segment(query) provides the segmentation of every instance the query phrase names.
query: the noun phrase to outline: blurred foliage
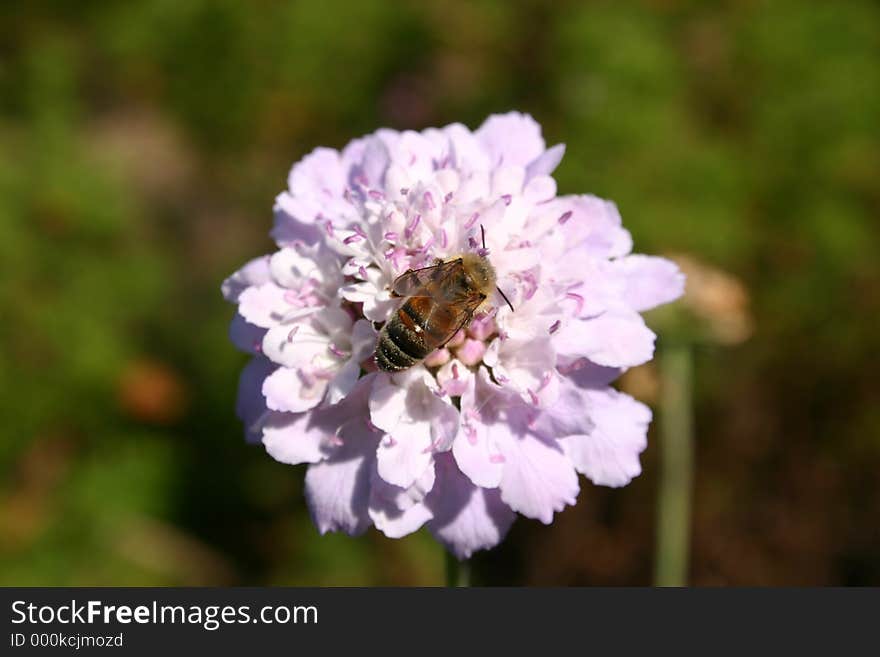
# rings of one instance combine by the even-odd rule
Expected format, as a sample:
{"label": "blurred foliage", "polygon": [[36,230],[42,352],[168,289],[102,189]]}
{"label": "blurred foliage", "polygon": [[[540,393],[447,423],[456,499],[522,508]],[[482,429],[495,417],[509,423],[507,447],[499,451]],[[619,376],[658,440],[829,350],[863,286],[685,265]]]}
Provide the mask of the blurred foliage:
{"label": "blurred foliage", "polygon": [[[293,162],[318,144],[336,146],[380,126],[418,128],[461,120],[474,128],[491,111],[525,110],[543,122],[548,143],[567,142],[567,155],[557,175],[562,192],[588,191],[616,200],[640,251],[686,253],[737,276],[749,297],[755,332],[740,346],[700,347],[697,359],[697,459],[692,580],[696,584],[880,584],[880,387],[876,373],[880,282],[876,255],[880,206],[880,6],[867,0],[820,3],[772,0],[602,2],[325,0],[321,2],[124,0],[12,1],[0,5],[0,292],[5,319],[0,326],[0,584],[441,584],[443,557],[426,533],[391,542],[372,531],[361,539],[316,535],[301,500],[301,473],[244,444],[233,410],[237,375],[245,359],[226,342],[231,308],[220,299],[218,282],[250,257],[268,251],[272,201]],[[656,448],[644,454],[645,473],[625,490],[607,491],[583,482],[580,502],[548,527],[520,519],[503,547],[475,559],[478,582],[541,584],[648,584],[652,567]]]}

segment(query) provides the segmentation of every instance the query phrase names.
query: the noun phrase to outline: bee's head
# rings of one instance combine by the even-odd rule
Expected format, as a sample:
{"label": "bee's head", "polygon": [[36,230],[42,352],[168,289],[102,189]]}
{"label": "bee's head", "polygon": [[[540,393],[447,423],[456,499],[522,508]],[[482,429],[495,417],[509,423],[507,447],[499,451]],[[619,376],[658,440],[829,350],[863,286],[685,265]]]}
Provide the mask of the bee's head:
{"label": "bee's head", "polygon": [[466,253],[461,255],[463,268],[474,284],[477,289],[487,297],[491,295],[495,287],[496,275],[494,269],[486,256],[483,256],[476,253]]}

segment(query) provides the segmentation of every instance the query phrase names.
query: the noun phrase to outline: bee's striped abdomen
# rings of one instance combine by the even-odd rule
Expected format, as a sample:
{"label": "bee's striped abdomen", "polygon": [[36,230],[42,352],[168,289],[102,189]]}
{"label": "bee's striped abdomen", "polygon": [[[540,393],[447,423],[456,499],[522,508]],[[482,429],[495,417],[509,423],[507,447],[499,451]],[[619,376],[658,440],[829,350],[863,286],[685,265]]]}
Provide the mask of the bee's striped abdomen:
{"label": "bee's striped abdomen", "polygon": [[419,304],[435,304],[430,299],[420,298],[407,300],[404,304],[382,329],[378,340],[376,352],[376,363],[381,370],[392,372],[406,369],[418,363],[433,351],[437,342],[423,318],[427,314],[414,307]]}

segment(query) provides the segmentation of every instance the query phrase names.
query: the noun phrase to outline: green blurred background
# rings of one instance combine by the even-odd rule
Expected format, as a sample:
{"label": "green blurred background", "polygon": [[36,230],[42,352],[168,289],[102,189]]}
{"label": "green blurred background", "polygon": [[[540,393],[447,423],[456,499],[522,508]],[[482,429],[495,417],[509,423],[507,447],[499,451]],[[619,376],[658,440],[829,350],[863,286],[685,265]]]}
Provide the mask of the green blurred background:
{"label": "green blurred background", "polygon": [[[317,145],[338,146],[377,127],[418,128],[460,121],[475,128],[488,113],[519,108],[542,122],[548,143],[567,142],[568,152],[557,174],[562,193],[589,191],[617,201],[639,252],[683,254],[703,295],[653,319],[668,341],[689,337],[701,322],[738,326],[696,345],[696,472],[690,582],[701,585],[880,584],[880,276],[877,247],[880,206],[880,4],[866,1],[450,2],[159,0],[49,2],[8,0],[0,5],[0,451],[0,585],[439,584],[444,580],[441,550],[425,532],[393,542],[372,531],[362,538],[316,535],[302,502],[302,470],[273,462],[259,447],[246,446],[233,409],[237,377],[245,359],[226,340],[232,309],[220,299],[219,281],[250,258],[268,251],[272,203],[292,163]],[[649,584],[652,577],[659,463],[655,422],[641,477],[624,490],[599,489],[584,481],[579,501],[547,527],[520,518],[503,546],[474,560],[478,584]],[[621,385],[649,403],[657,399],[657,372],[648,366],[630,373]]]}

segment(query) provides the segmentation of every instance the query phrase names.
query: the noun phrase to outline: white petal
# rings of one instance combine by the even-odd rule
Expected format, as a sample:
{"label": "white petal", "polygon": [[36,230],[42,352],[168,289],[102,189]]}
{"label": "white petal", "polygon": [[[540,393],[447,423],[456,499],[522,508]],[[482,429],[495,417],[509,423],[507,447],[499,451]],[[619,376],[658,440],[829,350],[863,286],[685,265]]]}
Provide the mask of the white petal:
{"label": "white petal", "polygon": [[460,472],[448,454],[438,455],[436,467],[438,480],[424,502],[434,517],[427,523],[431,533],[460,559],[467,559],[477,550],[492,548],[503,539],[515,518],[515,512],[501,501],[499,491],[483,489],[475,485]]}
{"label": "white petal", "polygon": [[225,299],[231,302],[237,302],[241,293],[249,287],[261,285],[269,280],[268,256],[261,256],[250,261],[222,283],[221,290]]}
{"label": "white petal", "polygon": [[370,431],[363,418],[350,421],[339,430],[341,443],[328,459],[309,466],[305,479],[305,495],[314,523],[322,534],[331,531],[342,531],[354,535],[362,533],[371,523],[368,511],[370,491],[370,474],[375,468],[375,447],[380,435]]}
{"label": "white petal", "polygon": [[546,175],[549,176],[557,167],[563,158],[565,151],[565,144],[557,144],[545,151],[528,165],[527,170],[527,181],[536,176]]}
{"label": "white petal", "polygon": [[288,291],[271,282],[267,282],[261,285],[247,288],[239,295],[239,312],[247,322],[263,328],[270,328],[278,324],[283,319],[285,314],[291,307],[285,300],[285,295]]}
{"label": "white petal", "polygon": [[280,367],[264,380],[262,391],[269,409],[292,413],[301,413],[317,406],[323,399],[327,386],[327,381],[309,375],[301,369],[284,367]]}
{"label": "white petal", "polygon": [[510,112],[503,115],[491,115],[474,134],[490,155],[490,164],[495,167],[502,164],[509,165],[527,166],[545,151],[545,143],[541,135],[540,125],[529,115],[516,112]]}
{"label": "white petal", "polygon": [[481,367],[477,376],[471,379],[467,388],[461,397],[462,426],[452,448],[453,455],[460,470],[476,485],[487,488],[495,488],[501,483],[505,459],[501,454],[498,443],[508,432],[508,426],[498,416],[493,402],[505,395],[504,391],[490,381],[486,367]]}
{"label": "white petal", "polygon": [[406,488],[400,487],[390,484],[375,469],[371,474],[370,485],[369,514],[376,527],[390,538],[399,538],[417,530],[433,516],[424,503],[425,496],[433,487],[435,480],[434,468],[431,466],[425,470],[419,478]]}
{"label": "white petal", "polygon": [[625,485],[642,472],[638,456],[647,447],[647,433],[652,414],[648,407],[629,396],[609,388],[604,390],[589,390],[585,392],[589,405],[589,415],[594,427],[589,433],[564,438],[560,442],[577,469],[596,484],[616,487]]}
{"label": "white petal", "polygon": [[325,432],[310,425],[310,413],[281,413],[275,412],[269,414],[264,424],[262,441],[267,451],[272,457],[280,462],[294,465],[304,463],[316,463],[325,457],[322,447],[328,436]]}
{"label": "white petal", "polygon": [[436,383],[428,385],[435,380],[420,366],[401,373],[394,378],[384,375],[377,377],[369,402],[372,423],[388,434],[380,444],[377,452],[379,473],[387,482],[405,488],[409,487],[425,470],[432,461],[432,452],[449,448],[458,431],[458,411],[446,400],[435,395]]}
{"label": "white petal", "polygon": [[514,510],[529,517],[541,520],[545,524],[552,522],[553,513],[561,511],[566,505],[574,505],[579,489],[576,472],[570,460],[557,443],[526,434],[520,438],[512,437],[504,442],[503,451],[506,461],[500,488],[502,500]]}
{"label": "white petal", "polygon": [[269,358],[275,362],[286,367],[297,368],[311,366],[317,358],[329,357],[331,339],[326,333],[316,330],[312,324],[304,321],[293,324],[279,325],[270,329],[263,338],[262,352]]}
{"label": "white petal", "polygon": [[645,311],[678,298],[684,293],[685,277],[674,262],[664,258],[641,255],[630,255],[612,262],[612,267],[616,274],[622,277],[624,281],[623,300],[628,306],[637,311]]}
{"label": "white petal", "polygon": [[277,252],[271,257],[270,268],[272,277],[280,287],[298,289],[309,277],[321,281],[324,277],[315,260],[303,255],[295,248],[284,248]]}
{"label": "white petal", "polygon": [[588,320],[577,320],[569,322],[553,335],[553,344],[559,354],[575,358],[584,357],[599,365],[610,367],[630,367],[647,362],[653,358],[655,334],[648,328],[639,314],[634,311],[618,309],[607,311],[596,317]]}

